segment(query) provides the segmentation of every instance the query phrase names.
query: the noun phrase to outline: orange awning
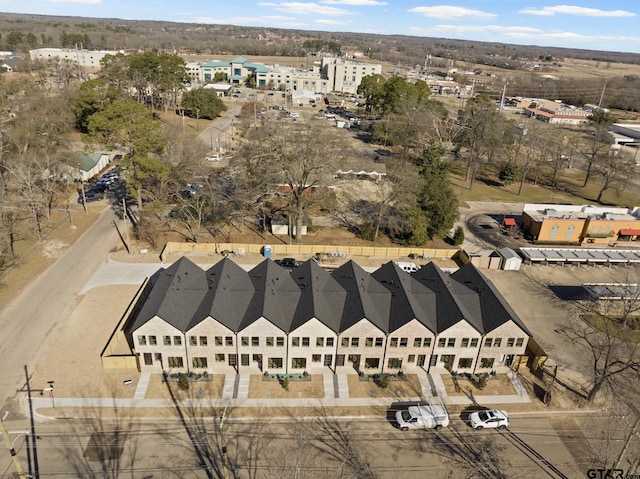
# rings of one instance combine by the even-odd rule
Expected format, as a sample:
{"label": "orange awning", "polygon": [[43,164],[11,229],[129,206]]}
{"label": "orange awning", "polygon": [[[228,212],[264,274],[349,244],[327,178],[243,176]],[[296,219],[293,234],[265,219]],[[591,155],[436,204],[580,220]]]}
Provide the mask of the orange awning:
{"label": "orange awning", "polygon": [[640,236],[640,229],[622,229],[619,231],[619,235],[626,236]]}
{"label": "orange awning", "polygon": [[506,226],[516,226],[516,222],[514,218],[505,218],[503,224]]}

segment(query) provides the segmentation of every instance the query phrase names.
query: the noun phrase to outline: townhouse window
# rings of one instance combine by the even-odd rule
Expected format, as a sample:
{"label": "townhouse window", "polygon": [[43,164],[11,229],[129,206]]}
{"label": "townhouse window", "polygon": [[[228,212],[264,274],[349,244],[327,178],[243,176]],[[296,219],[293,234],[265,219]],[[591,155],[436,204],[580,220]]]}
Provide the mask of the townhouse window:
{"label": "townhouse window", "polygon": [[381,338],[379,337],[375,339],[375,347],[382,347],[383,345],[383,338]]}
{"label": "townhouse window", "polygon": [[351,338],[351,347],[358,347],[359,345],[359,338],[355,337],[353,338]]}
{"label": "townhouse window", "polygon": [[275,346],[274,345],[274,337],[266,337],[266,346],[271,347]]}
{"label": "townhouse window", "polygon": [[349,338],[347,337],[343,337],[341,340],[341,346],[344,347],[348,347],[349,345]]}
{"label": "townhouse window", "polygon": [[438,347],[445,347],[446,342],[446,338],[439,338],[438,341]]}
{"label": "townhouse window", "polygon": [[495,338],[494,340],[493,347],[497,347],[495,348],[501,347],[501,338]]}
{"label": "townhouse window", "polygon": [[460,358],[458,362],[458,368],[471,368],[472,366],[473,359],[471,358]]}
{"label": "townhouse window", "polygon": [[142,335],[139,335],[138,337],[138,341],[139,345],[146,345],[147,343],[146,336]]}
{"label": "townhouse window", "polygon": [[152,355],[151,353],[145,353],[143,354],[144,360],[144,364],[148,366],[152,365],[153,364]]}
{"label": "townhouse window", "polygon": [[422,338],[416,338],[415,337],[413,346],[416,347],[420,347],[422,343]]}
{"label": "townhouse window", "polygon": [[329,347],[333,347],[334,345],[334,338],[332,337],[327,337],[326,340],[326,346]]}
{"label": "townhouse window", "polygon": [[190,346],[197,346],[197,337],[195,336],[190,336],[189,338],[189,342]]}
{"label": "townhouse window", "polygon": [[276,340],[276,346],[279,347],[284,347],[284,337],[277,337]]}
{"label": "townhouse window", "polygon": [[222,346],[223,344],[223,337],[221,336],[215,336],[214,340],[215,346]]}
{"label": "townhouse window", "polygon": [[400,338],[400,347],[407,347],[408,345],[408,338]]}
{"label": "townhouse window", "polygon": [[292,369],[299,369],[306,368],[306,358],[292,358],[291,365]]}
{"label": "townhouse window", "polygon": [[312,362],[317,363],[321,362],[321,355],[319,354],[313,354],[312,357]]}
{"label": "townhouse window", "polygon": [[169,336],[163,336],[163,345],[166,346],[170,346],[171,344],[171,337]]}
{"label": "townhouse window", "polygon": [[310,345],[310,338],[308,337],[302,337],[302,346],[305,347],[309,347]]}
{"label": "townhouse window", "polygon": [[485,341],[484,346],[487,347],[491,347],[492,345],[492,338],[486,338]]}
{"label": "townhouse window", "polygon": [[393,369],[398,369],[402,367],[402,358],[389,358],[388,361],[388,368]]}
{"label": "townhouse window", "polygon": [[192,363],[194,368],[206,368],[208,367],[207,362],[207,358],[205,357],[193,357],[192,359]]}
{"label": "townhouse window", "polygon": [[522,347],[522,346],[524,343],[524,338],[518,338],[516,341],[516,347]]}
{"label": "townhouse window", "polygon": [[398,338],[391,338],[390,341],[390,347],[398,347]]}
{"label": "townhouse window", "polygon": [[251,340],[252,346],[257,347],[259,347],[259,337],[252,337]]}
{"label": "townhouse window", "polygon": [[283,359],[281,358],[268,358],[268,368],[271,369],[282,369],[283,365]]}
{"label": "townhouse window", "polygon": [[508,338],[507,341],[507,347],[513,347],[515,342],[515,338]]}
{"label": "townhouse window", "polygon": [[480,367],[483,368],[492,368],[494,364],[495,358],[481,358],[480,363]]}
{"label": "townhouse window", "polygon": [[461,343],[461,347],[465,348],[468,347],[469,343],[469,338],[462,338]]}
{"label": "townhouse window", "polygon": [[225,345],[228,346],[232,346],[234,345],[233,340],[233,336],[226,336],[225,339]]}
{"label": "townhouse window", "polygon": [[154,335],[150,335],[148,339],[149,339],[149,344],[152,345],[157,345],[157,337]]}
{"label": "townhouse window", "polygon": [[317,337],[316,340],[316,346],[319,347],[324,347],[324,338],[322,337]]}
{"label": "townhouse window", "polygon": [[183,358],[181,357],[174,357],[170,356],[167,358],[168,366],[171,368],[182,368],[183,366]]}
{"label": "townhouse window", "polygon": [[182,344],[182,337],[180,336],[174,336],[174,345],[179,346]]}
{"label": "townhouse window", "polygon": [[423,343],[423,347],[427,348],[431,347],[431,338],[424,338]]}
{"label": "townhouse window", "polygon": [[447,346],[448,348],[452,348],[455,347],[455,338],[449,338],[447,342]]}
{"label": "townhouse window", "polygon": [[241,337],[241,345],[244,346],[249,346],[249,337],[244,336],[246,337]]}
{"label": "townhouse window", "polygon": [[477,347],[478,345],[478,338],[472,338],[471,340],[470,347]]}
{"label": "townhouse window", "polygon": [[368,337],[365,341],[365,346],[367,347],[371,347],[373,346],[374,338]]}
{"label": "townhouse window", "polygon": [[380,359],[378,358],[365,358],[364,367],[366,369],[376,369],[378,368],[380,363]]}
{"label": "townhouse window", "polygon": [[207,336],[199,336],[200,346],[207,346],[208,342]]}
{"label": "townhouse window", "polygon": [[413,354],[409,354],[407,360],[410,364],[411,363],[415,362],[415,355]]}
{"label": "townhouse window", "polygon": [[241,354],[240,356],[241,366],[249,366],[249,354]]}
{"label": "townhouse window", "polygon": [[292,337],[291,339],[291,343],[292,347],[298,347],[300,344],[300,338],[298,337]]}
{"label": "townhouse window", "polygon": [[225,354],[221,353],[216,353],[215,356],[215,361],[218,362],[224,362],[225,360]]}

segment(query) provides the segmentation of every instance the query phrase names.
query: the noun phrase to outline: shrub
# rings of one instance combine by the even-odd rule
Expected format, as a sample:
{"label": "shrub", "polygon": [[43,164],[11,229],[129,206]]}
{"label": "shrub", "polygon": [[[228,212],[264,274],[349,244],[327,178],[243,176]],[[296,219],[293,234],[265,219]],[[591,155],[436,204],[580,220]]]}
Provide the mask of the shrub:
{"label": "shrub", "polygon": [[457,226],[454,232],[453,239],[453,241],[455,245],[461,245],[464,241],[465,238],[464,233],[462,226]]}
{"label": "shrub", "polygon": [[482,390],[486,387],[488,379],[488,375],[486,374],[479,374],[475,382],[475,385],[477,389]]}
{"label": "shrub", "polygon": [[305,370],[302,375],[304,377],[308,377],[309,375],[309,373]]}
{"label": "shrub", "polygon": [[178,388],[183,391],[188,391],[190,387],[188,376],[185,374],[181,374],[179,375],[178,384]]}
{"label": "shrub", "polygon": [[377,375],[375,381],[378,386],[384,389],[388,388],[389,384],[389,379],[387,375],[383,373],[384,374]]}
{"label": "shrub", "polygon": [[501,181],[506,185],[511,184],[519,180],[521,172],[520,173],[520,168],[515,165],[509,164],[505,164],[500,171],[498,176]]}
{"label": "shrub", "polygon": [[285,377],[280,380],[280,383],[282,387],[282,388],[288,391],[289,389],[289,379],[286,377]]}

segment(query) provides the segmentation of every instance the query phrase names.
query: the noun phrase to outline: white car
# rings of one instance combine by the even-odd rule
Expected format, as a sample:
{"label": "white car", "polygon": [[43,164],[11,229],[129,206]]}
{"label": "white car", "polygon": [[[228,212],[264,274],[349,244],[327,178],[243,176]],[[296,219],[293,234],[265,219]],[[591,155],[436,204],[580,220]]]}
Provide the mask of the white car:
{"label": "white car", "polygon": [[220,161],[220,157],[218,154],[214,154],[206,157],[206,161]]}
{"label": "white car", "polygon": [[478,411],[469,415],[469,422],[472,427],[477,430],[480,430],[484,428],[492,428],[503,429],[509,427],[509,418],[507,413],[502,410],[487,410],[483,411]]}

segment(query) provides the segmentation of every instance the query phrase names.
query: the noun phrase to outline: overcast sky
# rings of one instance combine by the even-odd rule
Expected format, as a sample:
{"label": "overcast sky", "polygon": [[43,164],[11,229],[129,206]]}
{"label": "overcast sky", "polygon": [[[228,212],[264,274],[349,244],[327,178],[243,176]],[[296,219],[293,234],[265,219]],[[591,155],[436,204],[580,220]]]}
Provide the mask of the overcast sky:
{"label": "overcast sky", "polygon": [[640,0],[578,0],[567,4],[546,0],[445,0],[441,1],[409,0],[326,0],[304,1],[204,0],[0,0],[0,12],[25,13],[147,20],[161,20],[191,23],[225,24],[260,27],[274,27],[310,30],[396,34],[524,44],[528,44],[640,53]]}

